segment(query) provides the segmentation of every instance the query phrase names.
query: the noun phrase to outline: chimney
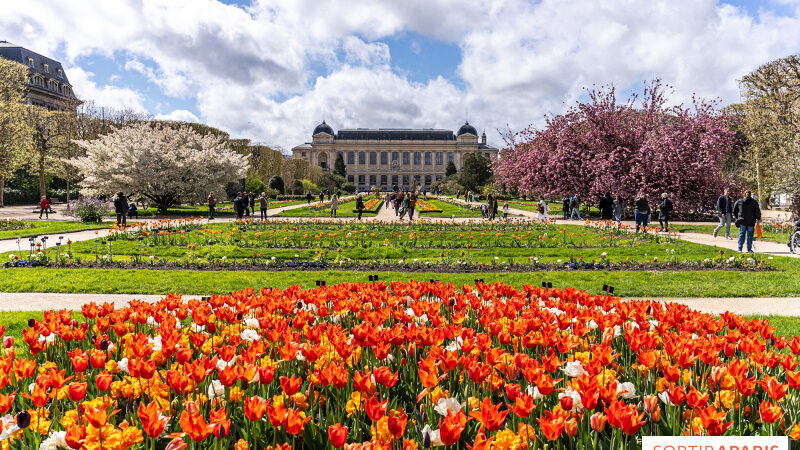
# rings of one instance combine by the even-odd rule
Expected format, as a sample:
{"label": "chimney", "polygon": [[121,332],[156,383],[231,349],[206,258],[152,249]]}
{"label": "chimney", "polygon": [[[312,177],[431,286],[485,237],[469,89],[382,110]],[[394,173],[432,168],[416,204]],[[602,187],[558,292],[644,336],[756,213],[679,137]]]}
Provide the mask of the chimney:
{"label": "chimney", "polygon": [[484,145],[486,145],[487,141],[485,130],[484,128],[482,135],[481,142]]}

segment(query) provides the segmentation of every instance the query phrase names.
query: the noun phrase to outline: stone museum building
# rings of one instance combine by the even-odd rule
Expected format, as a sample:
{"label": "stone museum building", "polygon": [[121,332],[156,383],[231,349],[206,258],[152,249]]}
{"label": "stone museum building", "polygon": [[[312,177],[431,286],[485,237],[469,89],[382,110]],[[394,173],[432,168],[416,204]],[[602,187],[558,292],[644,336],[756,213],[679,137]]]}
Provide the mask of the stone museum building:
{"label": "stone museum building", "polygon": [[12,60],[24,65],[29,68],[29,81],[27,85],[26,103],[57,111],[72,110],[74,111],[81,102],[76,97],[60,62],[54,60],[4,40],[0,40],[0,58]]}
{"label": "stone museum building", "polygon": [[346,165],[347,181],[354,184],[359,191],[370,190],[374,186],[388,192],[396,185],[401,189],[410,189],[415,182],[418,189],[429,189],[434,182],[443,180],[448,162],[453,162],[459,172],[463,171],[464,162],[470,154],[478,154],[492,160],[497,158],[499,149],[487,145],[485,131],[479,140],[476,128],[467,122],[456,131],[440,129],[407,129],[387,128],[369,129],[363,128],[334,130],[324,121],[313,130],[312,141],[292,148],[292,157],[307,160],[310,164],[320,166],[324,172],[332,171],[338,154],[342,156]]}

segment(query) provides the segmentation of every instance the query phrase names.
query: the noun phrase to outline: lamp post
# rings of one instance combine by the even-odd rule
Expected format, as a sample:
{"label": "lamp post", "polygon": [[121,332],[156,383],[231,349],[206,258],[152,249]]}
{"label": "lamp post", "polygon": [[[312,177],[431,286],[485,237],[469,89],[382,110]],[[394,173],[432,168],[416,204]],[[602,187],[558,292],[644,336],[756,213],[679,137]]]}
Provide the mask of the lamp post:
{"label": "lamp post", "polygon": [[29,237],[30,250],[29,257],[29,261],[32,261],[33,257],[34,250],[35,244],[35,236],[30,238]]}
{"label": "lamp post", "polygon": [[47,250],[46,246],[46,242],[48,238],[49,237],[45,236],[41,238],[42,247],[44,259],[46,262],[47,258],[47,255],[46,250]]}

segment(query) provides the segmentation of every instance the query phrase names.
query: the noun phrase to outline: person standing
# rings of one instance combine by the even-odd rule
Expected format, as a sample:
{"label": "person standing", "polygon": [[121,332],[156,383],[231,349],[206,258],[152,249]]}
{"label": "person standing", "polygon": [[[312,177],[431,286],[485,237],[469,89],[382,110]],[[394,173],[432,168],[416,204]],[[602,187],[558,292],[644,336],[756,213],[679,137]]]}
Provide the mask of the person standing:
{"label": "person standing", "polygon": [[645,232],[648,225],[651,209],[648,201],[644,195],[640,193],[638,197],[634,200],[634,216],[636,225],[636,229],[637,233],[641,228],[641,232]]}
{"label": "person standing", "polygon": [[492,220],[494,220],[497,216],[498,211],[499,207],[498,199],[496,195],[492,195],[492,213],[491,211]]}
{"label": "person standing", "polygon": [[714,229],[713,236],[716,238],[720,230],[725,226],[725,237],[728,239],[733,239],[730,235],[730,231],[732,219],[733,202],[730,196],[730,189],[725,187],[723,195],[718,198],[716,206],[717,208],[717,214],[720,220],[719,225]]}
{"label": "person standing", "polygon": [[569,205],[571,212],[570,216],[570,220],[575,220],[576,215],[578,220],[583,220],[580,214],[580,197],[576,194],[570,199],[570,203]]}
{"label": "person standing", "polygon": [[265,192],[262,192],[258,199],[259,200],[260,212],[260,216],[261,220],[266,220],[267,218],[268,205],[269,205],[268,197],[266,196]]}
{"label": "person standing", "polygon": [[405,194],[401,194],[400,209],[399,218],[401,222],[408,211],[409,205],[409,198],[408,193],[403,193]]}
{"label": "person standing", "polygon": [[543,197],[541,197],[539,202],[537,206],[537,220],[541,222],[545,222],[549,220],[549,210],[550,210],[549,206]]}
{"label": "person standing", "polygon": [[396,217],[399,217],[400,215],[401,206],[403,197],[401,193],[399,191],[394,194],[394,199],[393,201],[395,212]]}
{"label": "person standing", "polygon": [[330,217],[335,217],[337,216],[337,212],[339,201],[339,197],[335,193],[331,199],[331,203],[330,208],[331,208]]}
{"label": "person standing", "polygon": [[253,216],[255,215],[255,202],[256,198],[255,193],[251,192],[250,191],[248,198],[249,204],[249,208]]}
{"label": "person standing", "polygon": [[669,222],[673,209],[673,205],[669,198],[668,193],[663,193],[661,197],[662,197],[662,201],[659,207],[659,222],[661,231],[669,231]]}
{"label": "person standing", "polygon": [[210,192],[207,199],[208,205],[209,215],[208,219],[213,221],[215,213],[216,200],[213,192]]}
{"label": "person standing", "polygon": [[46,196],[42,196],[40,200],[40,211],[39,220],[40,218],[41,220],[43,212],[45,214],[45,218],[49,220],[49,209],[51,205],[50,201],[49,200]]}
{"label": "person standing", "polygon": [[364,203],[362,196],[363,195],[359,193],[356,200],[356,208],[358,215],[356,219],[360,221],[361,219],[364,208],[365,208]]}
{"label": "person standing", "polygon": [[306,195],[307,203],[309,206],[312,200],[312,195],[310,191],[308,191]]}
{"label": "person standing", "polygon": [[387,192],[384,200],[385,208],[390,208],[391,204],[391,200],[392,198],[391,193]]}
{"label": "person standing", "polygon": [[616,221],[621,223],[621,221],[624,215],[625,207],[622,197],[619,194],[613,202],[613,213]]}
{"label": "person standing", "polygon": [[744,197],[735,203],[732,214],[736,219],[735,223],[740,229],[738,243],[738,251],[742,252],[745,241],[747,242],[747,252],[752,254],[752,245],[756,224],[761,222],[761,211],[758,202],[752,198],[752,194],[750,190],[744,191]]}
{"label": "person standing", "polygon": [[413,218],[417,201],[417,197],[416,193],[412,191],[408,195],[408,209],[409,221],[413,221]]}
{"label": "person standing", "polygon": [[600,200],[599,204],[599,208],[601,216],[601,220],[612,220],[613,216],[613,201],[610,193],[607,192]]}
{"label": "person standing", "polygon": [[564,197],[562,200],[562,206],[563,220],[567,220],[569,218],[570,208],[570,201],[571,201],[570,197]]}
{"label": "person standing", "polygon": [[507,219],[508,218],[509,206],[507,202],[504,202],[502,209],[503,213],[503,219]]}
{"label": "person standing", "polygon": [[241,220],[243,218],[244,210],[244,203],[243,196],[242,192],[238,192],[236,196],[233,201],[233,205],[237,220]]}
{"label": "person standing", "polygon": [[320,203],[324,202],[324,192],[322,191],[320,191],[319,196],[319,201]]}
{"label": "person standing", "polygon": [[126,226],[126,217],[129,205],[126,198],[122,192],[118,192],[114,200],[114,204],[116,215],[117,216],[116,221],[117,225]]}

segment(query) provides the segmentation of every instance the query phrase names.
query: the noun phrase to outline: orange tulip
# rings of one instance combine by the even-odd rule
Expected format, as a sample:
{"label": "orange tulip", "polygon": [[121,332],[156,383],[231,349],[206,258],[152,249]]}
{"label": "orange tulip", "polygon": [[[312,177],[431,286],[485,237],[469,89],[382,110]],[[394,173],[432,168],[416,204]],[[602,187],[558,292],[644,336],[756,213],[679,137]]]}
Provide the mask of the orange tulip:
{"label": "orange tulip", "polygon": [[538,418],[536,419],[546,439],[551,441],[559,438],[564,430],[565,418],[560,415],[555,415],[550,411],[545,411],[545,418]]}
{"label": "orange tulip", "polygon": [[289,377],[284,376],[280,377],[280,384],[285,394],[289,396],[293,395],[298,392],[301,386],[303,379],[292,375]]}
{"label": "orange tulip", "polygon": [[144,402],[140,402],[137,414],[142,424],[142,430],[149,436],[153,438],[160,436],[168,420],[161,419],[160,415],[160,410],[156,402],[152,402],[145,406]]}
{"label": "orange tulip", "polygon": [[[249,420],[254,421],[260,421],[267,409],[267,406],[265,401],[258,397],[249,397],[244,400],[244,409],[245,415]],[[279,423],[279,424],[283,422],[282,418]],[[270,410],[272,407],[270,404]]]}
{"label": "orange tulip", "polygon": [[334,448],[340,448],[344,446],[346,439],[348,431],[348,427],[344,427],[339,423],[337,423],[328,427],[328,435],[329,441]]}
{"label": "orange tulip", "polygon": [[479,411],[471,411],[470,416],[482,423],[485,428],[489,431],[495,431],[502,427],[506,417],[510,411],[506,410],[501,412],[500,409],[501,404],[494,405],[489,397],[485,397],[483,400]]}
{"label": "orange tulip", "polygon": [[773,404],[767,400],[763,400],[760,405],[759,410],[762,420],[766,423],[773,423],[777,421],[781,418],[783,413],[782,409],[779,404]]}
{"label": "orange tulip", "polygon": [[107,391],[110,387],[113,380],[113,375],[107,372],[103,372],[95,376],[95,382],[98,390],[102,392]]}
{"label": "orange tulip", "polygon": [[590,421],[590,425],[593,431],[600,433],[603,431],[607,422],[607,418],[603,413],[597,412],[591,416]]}
{"label": "orange tulip", "polygon": [[727,414],[724,412],[717,411],[714,406],[710,406],[698,410],[698,414],[701,419],[703,426],[707,430],[709,435],[714,436],[721,436],[726,430],[732,426],[733,421],[727,422],[723,422]]}
{"label": "orange tulip", "polygon": [[512,408],[516,415],[520,417],[525,418],[529,416],[534,408],[533,397],[527,394],[521,394],[516,397],[513,408]]}
{"label": "orange tulip", "polygon": [[306,417],[304,412],[292,409],[288,410],[285,424],[286,430],[289,434],[296,435],[301,434],[305,425],[311,418],[310,416]]}
{"label": "orange tulip", "polygon": [[457,443],[466,425],[467,418],[461,409],[458,413],[453,414],[452,411],[448,410],[444,420],[440,419],[439,422],[440,438],[444,444],[448,446]]}
{"label": "orange tulip", "polygon": [[74,402],[79,402],[83,400],[85,396],[88,386],[87,382],[77,382],[71,383],[68,387],[68,397]]}
{"label": "orange tulip", "polygon": [[770,398],[777,402],[779,402],[786,394],[789,386],[780,382],[774,377],[770,376],[766,376],[763,380],[759,382],[760,385]]}
{"label": "orange tulip", "polygon": [[231,421],[227,416],[226,410],[224,408],[220,408],[216,410],[212,409],[210,413],[210,422],[213,427],[213,433],[218,439],[222,439],[228,436],[230,432]]}
{"label": "orange tulip", "polygon": [[190,438],[196,442],[200,442],[206,439],[212,432],[212,428],[205,420],[200,412],[199,407],[196,402],[188,402],[186,406],[186,410],[182,412],[179,421],[180,426],[182,431],[188,434]]}
{"label": "orange tulip", "polygon": [[402,411],[393,411],[388,417],[388,428],[390,432],[396,439],[400,439],[405,432],[406,427],[407,423],[407,415]]}
{"label": "orange tulip", "polygon": [[[271,403],[267,408],[267,412],[268,416],[270,422],[274,428],[278,428],[284,424],[287,416],[287,411],[284,404],[281,403],[274,407]],[[263,411],[260,412],[259,419],[263,416]],[[247,403],[245,403],[245,407],[247,407]]]}
{"label": "orange tulip", "polygon": [[388,401],[382,401],[377,397],[370,397],[365,404],[365,410],[368,416],[372,421],[376,422],[382,418],[385,414],[388,403]]}
{"label": "orange tulip", "polygon": [[95,428],[101,428],[107,424],[109,418],[114,415],[119,411],[117,410],[113,411],[109,414],[104,408],[87,408],[84,413],[84,415],[92,426]]}

